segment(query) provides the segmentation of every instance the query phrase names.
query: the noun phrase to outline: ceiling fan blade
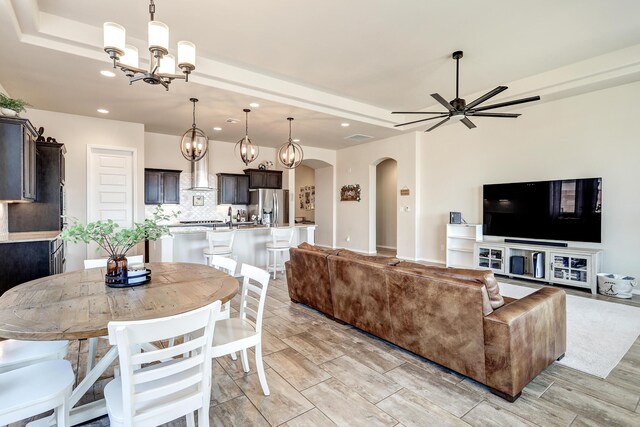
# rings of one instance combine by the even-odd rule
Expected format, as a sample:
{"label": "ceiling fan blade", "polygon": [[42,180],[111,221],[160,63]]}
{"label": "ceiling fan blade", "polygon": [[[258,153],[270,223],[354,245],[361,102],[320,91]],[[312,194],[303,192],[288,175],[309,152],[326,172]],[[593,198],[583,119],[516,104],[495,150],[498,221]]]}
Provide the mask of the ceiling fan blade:
{"label": "ceiling fan blade", "polygon": [[430,112],[422,111],[418,111],[416,112],[391,112],[391,114],[446,114],[446,112]]}
{"label": "ceiling fan blade", "polygon": [[500,93],[509,88],[506,86],[499,86],[484,95],[471,102],[471,103],[466,106],[467,109],[470,109],[484,102]]}
{"label": "ceiling fan blade", "polygon": [[444,113],[446,114],[440,113],[444,115],[442,115],[434,117],[431,117],[419,120],[408,122],[400,124],[394,125],[394,127],[399,127],[407,125],[425,121],[431,120],[444,117],[448,117],[448,114]]}
{"label": "ceiling fan blade", "polygon": [[434,129],[448,121],[450,118],[448,117],[443,120],[437,123],[437,124],[426,130],[424,131],[427,132],[428,132]]}
{"label": "ceiling fan blade", "polygon": [[512,118],[516,118],[522,114],[508,113],[473,113],[469,112],[468,115],[472,117],[493,117]]}
{"label": "ceiling fan blade", "polygon": [[476,125],[472,122],[466,117],[460,121],[464,124],[470,129],[476,128]]}
{"label": "ceiling fan blade", "polygon": [[435,99],[442,105],[450,111],[455,111],[455,108],[439,94],[435,93],[430,95]]}
{"label": "ceiling fan blade", "polygon": [[534,96],[532,97],[524,98],[517,100],[509,101],[477,108],[474,108],[473,111],[466,111],[468,112],[475,113],[475,112],[504,107],[519,104],[540,100],[540,96]]}

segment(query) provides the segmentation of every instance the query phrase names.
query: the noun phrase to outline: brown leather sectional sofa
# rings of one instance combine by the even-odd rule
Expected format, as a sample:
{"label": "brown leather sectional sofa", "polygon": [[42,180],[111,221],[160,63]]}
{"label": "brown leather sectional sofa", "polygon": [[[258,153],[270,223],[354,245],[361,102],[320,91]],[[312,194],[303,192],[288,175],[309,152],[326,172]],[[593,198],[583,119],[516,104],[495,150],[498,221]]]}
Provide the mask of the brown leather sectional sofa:
{"label": "brown leather sectional sofa", "polygon": [[339,321],[345,322],[491,387],[492,392],[510,401],[517,399],[525,386],[555,360],[564,356],[566,345],[566,322],[565,291],[552,288],[544,288],[519,300],[503,297],[499,293],[498,284],[491,272],[465,269],[448,269],[401,261],[395,258],[362,255],[346,250],[327,250],[306,243],[290,250],[290,260],[286,264],[288,288],[291,300],[308,305]]}

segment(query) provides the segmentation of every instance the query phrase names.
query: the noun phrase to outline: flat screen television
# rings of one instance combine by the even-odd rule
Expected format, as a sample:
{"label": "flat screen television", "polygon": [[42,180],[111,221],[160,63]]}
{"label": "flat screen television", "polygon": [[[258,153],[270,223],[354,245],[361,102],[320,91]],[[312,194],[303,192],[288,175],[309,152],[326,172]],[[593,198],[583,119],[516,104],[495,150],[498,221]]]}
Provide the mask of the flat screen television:
{"label": "flat screen television", "polygon": [[581,179],[493,184],[483,185],[483,232],[486,235],[547,240],[590,242],[601,243],[602,181],[602,177]]}

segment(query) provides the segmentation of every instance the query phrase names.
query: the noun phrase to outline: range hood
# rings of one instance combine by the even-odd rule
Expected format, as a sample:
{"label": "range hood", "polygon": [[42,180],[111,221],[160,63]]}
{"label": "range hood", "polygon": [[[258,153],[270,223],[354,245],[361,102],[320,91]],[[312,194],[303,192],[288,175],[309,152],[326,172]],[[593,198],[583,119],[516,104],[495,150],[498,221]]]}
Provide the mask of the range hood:
{"label": "range hood", "polygon": [[195,162],[191,162],[191,170],[192,184],[189,190],[206,191],[212,191],[213,189],[209,184],[209,176],[208,172],[209,158],[209,150],[206,154],[201,160]]}

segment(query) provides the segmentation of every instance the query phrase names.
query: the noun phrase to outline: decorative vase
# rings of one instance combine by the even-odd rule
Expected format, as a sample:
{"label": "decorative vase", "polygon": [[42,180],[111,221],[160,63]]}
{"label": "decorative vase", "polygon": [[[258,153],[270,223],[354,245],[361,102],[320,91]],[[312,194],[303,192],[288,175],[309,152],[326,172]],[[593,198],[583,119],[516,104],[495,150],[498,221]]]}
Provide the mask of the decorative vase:
{"label": "decorative vase", "polygon": [[127,278],[128,272],[127,260],[126,256],[122,255],[118,255],[109,257],[107,264],[107,276],[117,277],[122,278]]}
{"label": "decorative vase", "polygon": [[15,117],[19,114],[15,111],[7,108],[0,108],[0,110],[2,113],[4,115],[8,117]]}

